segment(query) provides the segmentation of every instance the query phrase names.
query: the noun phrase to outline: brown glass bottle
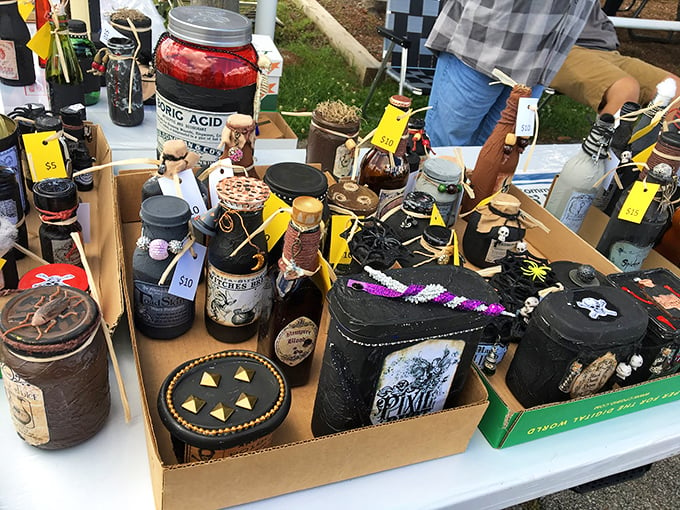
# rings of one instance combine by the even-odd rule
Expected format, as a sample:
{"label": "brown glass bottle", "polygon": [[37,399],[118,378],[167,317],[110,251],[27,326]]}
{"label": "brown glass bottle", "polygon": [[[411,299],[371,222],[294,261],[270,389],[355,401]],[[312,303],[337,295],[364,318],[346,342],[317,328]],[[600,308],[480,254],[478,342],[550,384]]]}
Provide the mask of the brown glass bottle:
{"label": "brown glass bottle", "polygon": [[318,249],[321,232],[319,226],[323,212],[323,203],[313,197],[298,197],[293,202],[293,210],[290,223],[284,239],[283,255],[268,279],[271,308],[263,310],[258,337],[258,351],[276,362],[285,375],[290,386],[301,386],[308,382],[323,305],[323,294],[310,277],[318,268]]}
{"label": "brown glass bottle", "polygon": [[[362,159],[360,166],[359,184],[367,186],[379,196],[379,203],[377,211],[378,218],[393,208],[399,206],[403,197],[410,173],[410,167],[405,156],[408,139],[408,131],[406,127],[394,155],[379,147],[372,146]],[[405,96],[395,95],[389,99],[390,104],[406,112],[411,107],[411,99]]]}

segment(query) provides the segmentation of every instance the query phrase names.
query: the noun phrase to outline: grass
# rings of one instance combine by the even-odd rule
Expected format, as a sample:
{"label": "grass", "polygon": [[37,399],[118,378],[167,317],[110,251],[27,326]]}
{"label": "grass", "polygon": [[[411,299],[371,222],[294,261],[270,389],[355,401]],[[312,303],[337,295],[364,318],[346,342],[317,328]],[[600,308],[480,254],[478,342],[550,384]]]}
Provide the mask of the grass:
{"label": "grass", "polygon": [[[283,74],[281,78],[278,105],[280,111],[312,112],[319,102],[338,98],[347,104],[361,107],[369,91],[369,87],[362,87],[353,71],[306,15],[289,0],[279,0],[277,14],[283,25],[276,28],[275,42],[284,59]],[[561,143],[579,141],[586,136],[594,117],[593,110],[574,102],[565,96],[555,96],[541,109],[539,143]],[[362,118],[362,136],[376,127],[390,96],[398,92],[398,83],[388,78],[379,85]],[[309,127],[309,118],[287,116],[286,120],[300,140],[306,139]],[[413,101],[414,108],[427,106],[427,97],[414,96]]]}

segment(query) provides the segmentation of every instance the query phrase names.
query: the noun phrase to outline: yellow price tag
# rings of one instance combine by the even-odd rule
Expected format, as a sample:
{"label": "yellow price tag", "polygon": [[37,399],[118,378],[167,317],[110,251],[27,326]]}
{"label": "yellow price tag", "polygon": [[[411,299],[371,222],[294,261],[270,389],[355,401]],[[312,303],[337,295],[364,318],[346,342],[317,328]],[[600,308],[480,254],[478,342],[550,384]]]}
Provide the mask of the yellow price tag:
{"label": "yellow price tag", "polygon": [[46,132],[30,133],[22,135],[22,136],[33,181],[36,182],[48,178],[64,178],[68,177],[65,166],[59,140],[56,138],[46,141],[50,137],[55,134],[55,130]]}
{"label": "yellow price tag", "polygon": [[18,0],[18,9],[21,16],[25,22],[34,8],[34,4],[33,0]]}
{"label": "yellow price tag", "polygon": [[640,224],[656,193],[660,186],[658,183],[644,183],[637,180],[634,184],[619,213],[618,218],[625,221]]}
{"label": "yellow price tag", "polygon": [[331,215],[331,232],[329,256],[329,263],[334,267],[338,264],[349,264],[351,261],[347,240],[340,235],[352,226],[353,221],[353,217],[348,215]]}
{"label": "yellow price tag", "polygon": [[436,202],[433,206],[429,225],[446,226],[446,225],[437,207]]}
{"label": "yellow price tag", "polygon": [[372,144],[394,154],[398,146],[405,129],[408,121],[408,117],[405,112],[392,105],[388,105],[371,140]]}
{"label": "yellow price tag", "polygon": [[632,158],[632,161],[639,163],[645,163],[648,159],[652,152],[656,144],[657,143],[654,143],[641,151]]}
{"label": "yellow price tag", "polygon": [[335,278],[334,272],[327,261],[319,254],[319,270],[313,275],[312,279],[322,291],[325,296],[330,289]]}
{"label": "yellow price tag", "polygon": [[49,52],[51,42],[50,23],[45,23],[33,36],[26,46],[43,59],[47,59]]}
{"label": "yellow price tag", "polygon": [[0,257],[0,270],[2,269],[7,261],[6,259]]}
{"label": "yellow price tag", "polygon": [[[279,241],[286,231],[290,221],[290,214],[278,213],[265,228],[265,235],[267,242],[268,250],[271,250],[275,244]],[[266,220],[279,209],[291,207],[289,205],[277,196],[271,193],[264,206],[263,212],[263,216]]]}

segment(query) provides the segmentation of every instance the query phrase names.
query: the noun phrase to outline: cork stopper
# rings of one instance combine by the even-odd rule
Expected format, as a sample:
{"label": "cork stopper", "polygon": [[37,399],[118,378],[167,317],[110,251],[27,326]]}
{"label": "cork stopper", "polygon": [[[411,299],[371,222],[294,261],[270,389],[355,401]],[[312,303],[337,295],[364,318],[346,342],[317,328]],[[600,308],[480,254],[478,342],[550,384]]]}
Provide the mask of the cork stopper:
{"label": "cork stopper", "polygon": [[410,108],[412,101],[411,99],[405,96],[401,95],[394,95],[390,97],[389,102],[392,105],[403,110]]}
{"label": "cork stopper", "polygon": [[297,224],[306,228],[311,228],[317,226],[321,221],[323,213],[323,203],[315,198],[307,196],[302,196],[294,199],[292,206],[292,212],[291,219]]}

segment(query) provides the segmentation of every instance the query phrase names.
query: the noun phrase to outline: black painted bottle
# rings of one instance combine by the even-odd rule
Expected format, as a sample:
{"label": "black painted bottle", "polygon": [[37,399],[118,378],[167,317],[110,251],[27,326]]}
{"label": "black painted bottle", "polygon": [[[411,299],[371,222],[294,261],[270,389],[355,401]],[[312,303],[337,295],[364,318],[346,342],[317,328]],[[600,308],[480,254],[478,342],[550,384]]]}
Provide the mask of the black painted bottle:
{"label": "black painted bottle", "polygon": [[34,204],[42,222],[39,229],[39,234],[42,256],[48,263],[62,263],[71,264],[82,267],[80,255],[76,245],[71,236],[72,232],[82,232],[82,227],[77,219],[78,199],[76,185],[70,178],[52,178],[42,180],[34,184],[33,188]]}
{"label": "black painted bottle", "polygon": [[140,212],[142,228],[132,260],[134,289],[134,325],[141,333],[150,338],[161,339],[170,339],[180,336],[192,327],[195,315],[195,305],[194,301],[169,294],[169,290],[174,270],[170,271],[163,284],[159,284],[161,277],[176,254],[181,250],[189,231],[190,210],[187,202],[177,197],[158,195],[146,199],[142,204]]}
{"label": "black painted bottle", "polygon": [[[238,176],[224,179],[218,183],[217,190],[220,202],[216,223],[216,233],[208,248],[205,321],[207,330],[213,337],[222,342],[235,343],[247,340],[257,332],[259,318],[261,314],[266,272],[267,245],[264,233],[252,234],[262,223],[262,212],[264,204],[270,193],[268,186],[258,179]],[[237,253],[232,253],[243,244]]]}
{"label": "black painted bottle", "polygon": [[[62,126],[65,133],[77,139],[77,141],[66,139],[66,144],[70,158],[73,173],[92,166],[93,160],[86,143],[85,127],[80,113],[80,109],[73,106],[68,106],[61,109],[59,113],[62,122]],[[87,173],[74,178],[78,191],[88,191],[93,189],[93,173]]]}
{"label": "black painted bottle", "polygon": [[135,45],[131,40],[126,38],[117,37],[110,39],[107,45],[111,53],[106,69],[106,79],[109,116],[114,124],[127,127],[136,126],[142,123],[144,119],[144,108],[142,94],[142,83],[141,74],[133,56]]}
{"label": "black painted bottle", "polygon": [[0,61],[0,83],[11,86],[23,86],[33,84],[35,80],[33,53],[26,45],[30,39],[30,34],[27,26],[19,13],[17,1],[9,1],[0,2],[0,49],[4,55]]}

